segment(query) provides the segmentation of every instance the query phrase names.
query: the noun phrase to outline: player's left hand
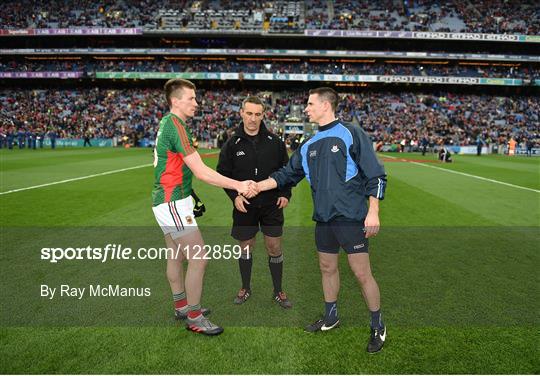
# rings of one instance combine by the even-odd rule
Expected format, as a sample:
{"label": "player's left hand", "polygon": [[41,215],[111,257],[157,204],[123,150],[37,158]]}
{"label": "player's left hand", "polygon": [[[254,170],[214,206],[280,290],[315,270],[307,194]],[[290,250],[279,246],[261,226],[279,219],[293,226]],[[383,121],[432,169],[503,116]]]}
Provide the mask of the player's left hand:
{"label": "player's left hand", "polygon": [[289,200],[285,197],[279,197],[277,201],[277,206],[281,209],[282,209],[288,206]]}
{"label": "player's left hand", "polygon": [[364,229],[366,238],[370,238],[371,237],[376,236],[379,231],[380,227],[380,224],[378,215],[379,214],[374,212],[368,211],[364,224]]}

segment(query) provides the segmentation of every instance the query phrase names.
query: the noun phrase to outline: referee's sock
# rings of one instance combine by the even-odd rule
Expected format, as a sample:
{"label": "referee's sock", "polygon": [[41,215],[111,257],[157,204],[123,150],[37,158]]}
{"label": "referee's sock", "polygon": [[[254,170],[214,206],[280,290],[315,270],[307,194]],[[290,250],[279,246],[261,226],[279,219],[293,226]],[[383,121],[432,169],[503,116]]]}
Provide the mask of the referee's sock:
{"label": "referee's sock", "polygon": [[335,302],[325,302],[325,322],[329,325],[333,325],[338,319],[337,301],[333,301]]}
{"label": "referee's sock", "polygon": [[268,261],[270,271],[272,278],[274,289],[274,295],[282,291],[282,285],[283,263],[283,255],[282,253],[278,256],[269,256]]}
{"label": "referee's sock", "polygon": [[250,291],[250,286],[251,274],[253,262],[251,253],[242,253],[239,259],[239,266],[242,282],[242,288]]}

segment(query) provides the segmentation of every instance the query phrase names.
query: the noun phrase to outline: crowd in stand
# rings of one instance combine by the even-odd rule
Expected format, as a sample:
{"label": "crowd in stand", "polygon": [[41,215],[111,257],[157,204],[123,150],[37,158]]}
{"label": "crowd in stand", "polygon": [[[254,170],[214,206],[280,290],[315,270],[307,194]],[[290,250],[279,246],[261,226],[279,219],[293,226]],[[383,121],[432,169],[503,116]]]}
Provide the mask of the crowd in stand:
{"label": "crowd in stand", "polygon": [[195,2],[189,7],[162,8],[157,15],[159,28],[175,30],[181,29],[204,30],[261,30],[275,32],[297,32],[303,28],[304,12],[304,3],[300,1],[284,0],[275,0],[271,2],[262,2],[238,0],[210,0],[206,2]]}
{"label": "crowd in stand", "polygon": [[488,0],[480,2],[474,2],[474,6],[472,10],[468,9],[460,13],[463,18],[467,28],[470,32],[482,33],[505,34],[521,34],[536,35],[540,34],[540,6],[538,2],[534,0],[517,1],[497,0]]}
{"label": "crowd in stand", "polygon": [[372,93],[368,95],[353,96],[349,99],[356,104],[356,116],[375,141],[386,143],[397,143],[408,146],[418,144],[424,136],[436,143],[442,143],[448,145],[474,145],[479,137],[484,143],[504,145],[511,139],[540,141],[540,99],[536,97],[505,97],[447,94],[437,96],[406,93],[389,95],[385,94]]}
{"label": "crowd in stand", "polygon": [[155,16],[162,7],[186,5],[187,1],[171,0],[163,0],[158,2],[150,0],[124,0],[120,1],[110,0],[104,0],[97,2],[89,0],[9,0],[2,3],[6,11],[0,13],[0,25],[4,28],[58,28],[81,27],[98,27],[102,28],[117,27],[146,27],[152,29],[157,27]]}
{"label": "crowd in stand", "polygon": [[55,0],[50,1],[8,0],[3,3],[5,12],[0,13],[0,27],[10,29],[88,27],[143,27],[147,29],[167,29],[266,30],[280,32],[301,32],[305,29],[407,30],[414,31],[440,31],[536,35],[540,33],[540,4],[534,0],[509,1],[505,0],[486,0],[479,2],[463,2],[455,0],[438,1],[432,0],[377,1],[361,0],[314,0],[296,1],[278,0],[271,2],[228,0],[217,0],[194,2],[183,0],[164,0],[159,2],[150,0],[93,1]]}
{"label": "crowd in stand", "polygon": [[[444,93],[437,95],[433,94],[365,92],[342,94],[337,114],[341,119],[363,127],[378,144],[418,145],[424,137],[436,144],[468,145],[475,144],[479,138],[485,143],[506,144],[512,137],[520,142],[530,140],[538,144],[540,140],[540,97],[507,97],[464,95]],[[152,89],[108,90],[95,88],[87,90],[40,90],[0,91],[0,122],[3,145],[7,136],[27,133],[44,135],[53,132],[58,138],[100,138],[129,139],[135,146],[140,139],[154,139],[159,121],[168,110],[161,90]],[[224,90],[220,91],[198,90],[199,106],[196,116],[188,123],[196,140],[212,142],[233,129],[241,120],[238,112],[242,99],[251,94],[261,95],[267,104],[265,122],[271,130],[276,131],[282,123],[294,116],[301,121],[305,120],[302,113],[306,100],[306,92],[255,92]]]}
{"label": "crowd in stand", "polygon": [[257,62],[239,61],[231,59],[219,61],[189,60],[157,60],[101,60],[91,61],[69,60],[60,61],[0,60],[0,72],[15,72],[78,71],[90,76],[99,71],[120,72],[217,72],[272,73],[334,74],[387,75],[444,76],[473,77],[511,78],[533,78],[540,77],[540,68],[525,63],[521,66],[508,64],[508,66],[464,65],[455,64],[451,65],[415,64],[362,63],[322,62]]}

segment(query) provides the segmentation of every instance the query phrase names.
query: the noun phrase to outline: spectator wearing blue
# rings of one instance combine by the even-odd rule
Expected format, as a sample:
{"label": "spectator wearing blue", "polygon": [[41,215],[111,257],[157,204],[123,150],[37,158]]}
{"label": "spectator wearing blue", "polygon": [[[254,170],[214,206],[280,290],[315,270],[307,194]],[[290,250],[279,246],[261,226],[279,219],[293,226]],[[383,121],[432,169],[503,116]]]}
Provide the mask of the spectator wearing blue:
{"label": "spectator wearing blue", "polygon": [[29,127],[28,127],[25,134],[26,136],[26,144],[28,148],[28,149],[32,149],[33,143],[33,132],[31,128]]}
{"label": "spectator wearing blue", "polygon": [[526,153],[527,157],[531,157],[533,153],[532,152],[534,145],[534,141],[532,137],[531,137],[527,139],[526,143],[526,147],[527,151]]}
{"label": "spectator wearing blue", "polygon": [[425,155],[429,144],[429,141],[426,134],[422,137],[421,144],[422,155]]}
{"label": "spectator wearing blue", "polygon": [[28,147],[34,150],[36,150],[37,140],[37,134],[34,130],[30,129],[27,133],[28,134],[29,132],[29,143]]}
{"label": "spectator wearing blue", "polygon": [[23,129],[21,128],[20,127],[17,133],[18,143],[19,150],[25,148],[25,133]]}
{"label": "spectator wearing blue", "polygon": [[485,143],[481,136],[479,135],[478,135],[476,140],[477,152],[477,156],[480,156],[482,152],[482,148]]}
{"label": "spectator wearing blue", "polygon": [[40,149],[44,148],[43,147],[44,140],[45,136],[45,132],[41,129],[40,128],[37,132],[37,139],[39,146]]}
{"label": "spectator wearing blue", "polygon": [[57,134],[55,130],[50,130],[52,131],[49,131],[48,135],[50,139],[51,143],[51,148],[54,149],[55,149],[56,145],[56,142]]}
{"label": "spectator wearing blue", "polygon": [[9,150],[13,150],[14,139],[15,137],[13,129],[8,129],[6,136],[7,142],[7,147]]}

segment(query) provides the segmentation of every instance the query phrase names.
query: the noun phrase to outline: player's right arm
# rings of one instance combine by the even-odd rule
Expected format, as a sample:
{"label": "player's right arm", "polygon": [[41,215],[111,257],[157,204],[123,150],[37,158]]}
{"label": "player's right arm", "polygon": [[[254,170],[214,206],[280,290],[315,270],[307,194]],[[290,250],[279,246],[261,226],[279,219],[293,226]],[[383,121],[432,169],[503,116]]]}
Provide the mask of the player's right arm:
{"label": "player's right arm", "polygon": [[222,175],[205,165],[198,152],[195,151],[184,157],[184,162],[198,179],[203,181],[206,183],[223,188],[236,190],[239,194],[246,194],[249,192],[249,188],[251,181],[246,181],[240,182],[236,180],[228,178]]}
{"label": "player's right arm", "polygon": [[160,140],[167,149],[176,153],[181,153],[185,164],[197,178],[209,184],[223,188],[233,189],[242,194],[247,194],[249,190],[250,181],[241,182],[226,177],[213,170],[204,164],[199,154],[192,145],[192,139],[180,121],[176,118],[172,117],[164,122]]}

